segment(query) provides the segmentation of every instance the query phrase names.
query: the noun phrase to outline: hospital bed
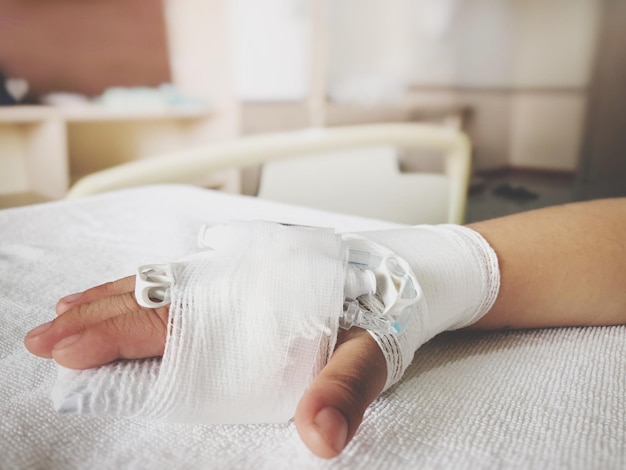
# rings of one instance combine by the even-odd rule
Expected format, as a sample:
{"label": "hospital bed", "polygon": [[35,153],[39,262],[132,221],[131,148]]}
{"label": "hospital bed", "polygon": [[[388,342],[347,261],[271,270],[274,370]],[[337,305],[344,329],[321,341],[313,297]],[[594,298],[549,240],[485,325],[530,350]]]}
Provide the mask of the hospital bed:
{"label": "hospital bed", "polygon": [[[260,198],[409,224],[426,223],[463,223],[470,170],[470,146],[468,138],[458,130],[441,126],[418,124],[376,124],[370,125],[307,129],[303,131],[246,137],[223,143],[199,147],[124,164],[89,175],[76,183],[67,196],[73,198],[136,185],[169,182],[198,183],[221,170],[248,168],[254,165],[263,165],[259,191]],[[397,156],[399,151],[421,151],[422,156],[435,154],[442,162],[443,173],[401,171]]]}
{"label": "hospital bed", "polygon": [[[164,424],[156,422],[56,414],[48,396],[56,374],[53,362],[28,355],[21,342],[27,330],[53,317],[57,298],[133,272],[138,265],[177,259],[195,250],[197,229],[203,224],[239,219],[264,219],[296,224],[331,226],[343,232],[398,227],[395,223],[177,184],[164,184],[115,190],[87,197],[0,211],[0,468],[70,469],[75,468],[272,468],[373,468],[591,468],[612,469],[626,468],[626,326],[485,332],[457,332],[441,334],[419,349],[403,380],[376,400],[368,410],[360,430],[341,456],[328,462],[315,457],[300,443],[294,424],[218,426]],[[70,195],[78,196],[78,185]]]}

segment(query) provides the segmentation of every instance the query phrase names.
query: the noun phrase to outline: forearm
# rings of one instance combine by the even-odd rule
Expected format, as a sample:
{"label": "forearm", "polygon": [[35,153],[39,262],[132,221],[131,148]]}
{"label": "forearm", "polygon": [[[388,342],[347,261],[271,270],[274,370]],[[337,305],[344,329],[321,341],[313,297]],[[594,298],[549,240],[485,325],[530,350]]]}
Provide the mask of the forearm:
{"label": "forearm", "polygon": [[498,255],[501,277],[500,291],[493,307],[473,328],[527,328],[556,326],[609,325],[626,323],[626,198],[572,204],[523,213],[469,225],[487,239]]}

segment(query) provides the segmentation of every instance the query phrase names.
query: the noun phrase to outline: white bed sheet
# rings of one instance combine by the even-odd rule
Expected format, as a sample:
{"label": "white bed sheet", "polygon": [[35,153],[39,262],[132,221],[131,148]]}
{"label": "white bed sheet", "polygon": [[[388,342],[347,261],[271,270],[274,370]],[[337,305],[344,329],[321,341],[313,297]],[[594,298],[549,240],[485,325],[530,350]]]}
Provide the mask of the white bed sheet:
{"label": "white bed sheet", "polygon": [[457,332],[440,335],[419,350],[403,381],[370,406],[359,433],[341,456],[329,462],[315,457],[300,442],[293,425],[211,426],[161,424],[152,422],[59,415],[52,410],[48,394],[56,374],[54,363],[28,355],[21,342],[27,330],[54,317],[54,304],[59,297],[133,272],[137,265],[175,259],[195,249],[196,231],[201,224],[232,219],[264,219],[312,225],[333,226],[341,230],[366,230],[393,226],[387,223],[327,213],[183,186],[163,186],[128,190],[85,199],[0,211],[0,468],[258,468],[626,468],[626,327],[579,328],[481,333]]}

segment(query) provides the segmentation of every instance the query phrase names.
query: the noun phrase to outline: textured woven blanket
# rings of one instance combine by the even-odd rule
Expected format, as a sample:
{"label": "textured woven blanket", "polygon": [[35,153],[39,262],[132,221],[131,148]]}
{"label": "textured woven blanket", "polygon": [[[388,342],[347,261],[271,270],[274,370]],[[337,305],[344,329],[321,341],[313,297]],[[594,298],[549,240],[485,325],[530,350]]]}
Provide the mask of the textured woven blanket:
{"label": "textured woven blanket", "polygon": [[75,468],[272,468],[603,468],[626,468],[626,327],[572,328],[514,332],[460,332],[441,334],[420,349],[402,381],[383,395],[370,407],[360,430],[341,456],[329,462],[315,457],[300,442],[292,422],[280,425],[214,426],[158,424],[153,422],[60,415],[53,411],[49,394],[57,372],[53,362],[28,355],[21,341],[27,331],[54,316],[54,305],[58,297],[132,273],[139,264],[173,260],[195,250],[197,228],[204,223],[241,219],[260,219],[330,227],[350,231],[392,227],[387,223],[339,215],[182,186],[161,186],[117,192],[91,198],[0,211],[0,468],[70,469]]}

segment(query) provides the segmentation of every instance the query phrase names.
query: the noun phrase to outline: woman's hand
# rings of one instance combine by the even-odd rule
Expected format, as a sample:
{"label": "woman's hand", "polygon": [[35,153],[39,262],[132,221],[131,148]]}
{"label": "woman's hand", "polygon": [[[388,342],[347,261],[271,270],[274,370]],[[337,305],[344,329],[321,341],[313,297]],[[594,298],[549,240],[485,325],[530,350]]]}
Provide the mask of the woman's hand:
{"label": "woman's hand", "polygon": [[[75,369],[84,369],[98,366],[120,359],[134,359],[163,355],[168,322],[168,307],[149,309],[139,306],[134,297],[135,277],[131,276],[62,298],[56,305],[57,318],[36,328],[27,334],[24,341],[27,349],[37,356],[53,359],[62,366]],[[357,431],[366,408],[382,392],[386,379],[386,366],[384,358],[376,343],[366,331],[354,328],[348,331],[341,330],[337,346],[329,362],[307,390],[296,409],[295,424],[303,442],[318,456],[329,458],[339,454]]]}

